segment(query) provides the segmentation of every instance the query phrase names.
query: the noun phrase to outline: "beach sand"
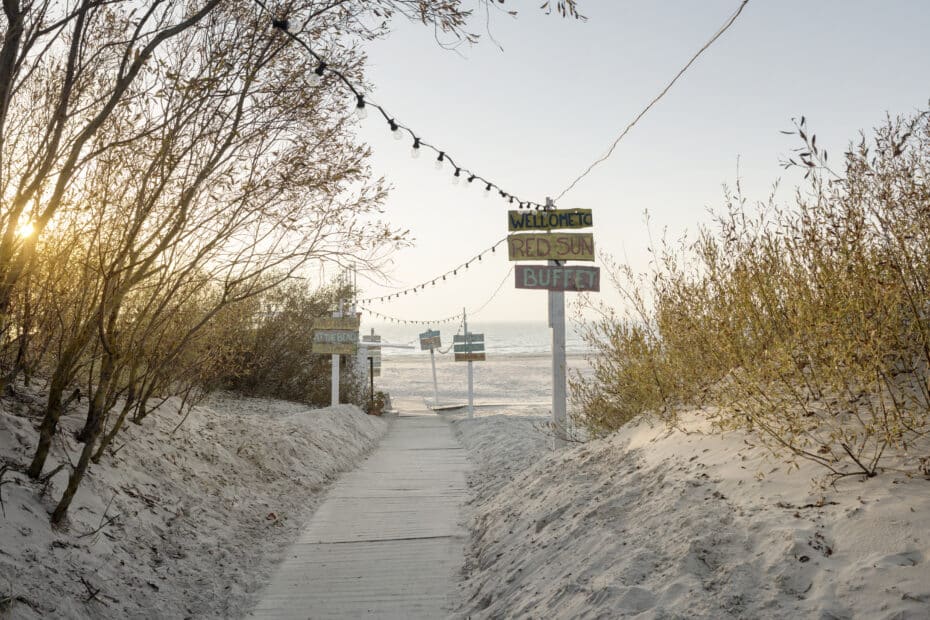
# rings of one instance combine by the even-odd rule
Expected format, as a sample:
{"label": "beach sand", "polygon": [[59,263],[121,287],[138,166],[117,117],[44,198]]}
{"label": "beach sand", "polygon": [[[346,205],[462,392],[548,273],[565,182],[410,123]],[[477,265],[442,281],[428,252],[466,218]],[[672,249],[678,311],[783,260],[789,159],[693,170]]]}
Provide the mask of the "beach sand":
{"label": "beach sand", "polygon": [[[802,461],[794,470],[741,433],[711,434],[699,415],[685,415],[685,432],[641,422],[606,438],[554,451],[548,431],[549,359],[541,356],[497,357],[476,365],[476,401],[480,406],[471,420],[461,411],[443,414],[472,461],[464,520],[468,538],[455,605],[456,618],[842,618],[927,619],[930,613],[930,480],[888,472],[869,480],[846,478],[831,486],[815,482],[826,472]],[[68,530],[51,529],[46,515],[63,484],[64,471],[53,479],[47,495],[17,472],[7,471],[2,489],[6,517],[0,519],[0,600],[14,618],[242,617],[255,605],[264,585],[325,494],[329,482],[353,467],[376,445],[390,423],[347,406],[311,411],[301,405],[220,395],[196,410],[173,436],[177,416],[170,409],[123,437],[134,446],[92,468],[90,478],[79,494]],[[396,405],[419,407],[433,395],[429,358],[425,356],[387,357],[375,387],[390,391]],[[0,450],[21,461],[28,457],[34,436],[29,417],[6,402],[0,414]],[[465,401],[465,365],[440,361],[441,401]],[[80,418],[67,419],[56,459],[77,447],[68,435]]]}

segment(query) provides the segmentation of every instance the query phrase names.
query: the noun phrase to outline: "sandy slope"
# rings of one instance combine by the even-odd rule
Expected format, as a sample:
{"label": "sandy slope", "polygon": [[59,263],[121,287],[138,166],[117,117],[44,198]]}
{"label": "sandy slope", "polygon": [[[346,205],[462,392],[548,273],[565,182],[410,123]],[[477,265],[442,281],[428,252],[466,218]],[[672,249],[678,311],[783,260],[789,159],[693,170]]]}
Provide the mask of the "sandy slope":
{"label": "sandy slope", "polygon": [[[386,421],[365,415],[352,406],[312,410],[300,405],[277,401],[220,396],[195,409],[183,426],[172,436],[168,435],[179,420],[170,404],[116,441],[129,444],[93,468],[71,511],[69,528],[57,531],[49,527],[47,515],[65,482],[65,471],[55,477],[46,497],[19,473],[8,471],[2,491],[6,515],[0,518],[0,600],[13,596],[11,615],[17,618],[61,617],[128,618],[238,617],[244,615],[288,543],[295,538],[327,482],[356,463],[386,430]],[[0,414],[0,453],[20,463],[28,462],[35,436],[26,408],[6,400]],[[69,436],[81,421],[78,415],[64,419],[64,441],[72,453],[79,447]],[[50,461],[47,471],[61,459],[61,446]],[[88,534],[116,515],[115,520],[95,534]]]}
{"label": "sandy slope", "polygon": [[549,452],[537,429],[540,418],[488,416],[455,421],[456,431],[479,467],[471,482],[477,494],[472,504],[472,549],[462,590],[461,615],[473,617],[607,618],[635,616],[645,618],[930,618],[930,481],[888,474],[866,481],[847,479],[825,488],[809,482],[822,471],[806,465],[794,472],[766,455],[743,434],[704,435],[694,419],[689,434],[641,424],[610,437],[558,453]]}

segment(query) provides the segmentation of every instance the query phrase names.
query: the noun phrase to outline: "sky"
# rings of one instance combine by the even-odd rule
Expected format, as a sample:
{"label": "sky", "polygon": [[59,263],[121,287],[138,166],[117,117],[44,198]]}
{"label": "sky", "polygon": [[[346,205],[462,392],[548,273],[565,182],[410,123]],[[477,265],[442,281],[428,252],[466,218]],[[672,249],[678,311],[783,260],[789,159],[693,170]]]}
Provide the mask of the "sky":
{"label": "sky", "polygon": [[[836,162],[851,141],[890,115],[909,114],[927,107],[930,96],[930,3],[923,0],[750,0],[739,19],[693,66],[617,147],[616,152],[557,203],[557,207],[593,209],[595,248],[643,273],[649,268],[649,245],[664,234],[672,240],[694,232],[724,206],[724,187],[740,179],[744,194],[753,201],[765,200],[778,179],[787,202],[803,175],[778,164],[797,146],[796,137],[782,135],[801,114]],[[472,27],[483,35],[479,44],[450,51],[439,47],[430,28],[397,20],[389,38],[366,44],[370,97],[424,139],[448,152],[461,164],[523,199],[538,202],[557,195],[609,147],[610,143],[738,7],[739,0],[578,0],[587,21],[565,19],[539,11],[539,2],[508,1],[502,6],[520,11],[515,19],[500,11],[475,21]],[[393,281],[384,287],[360,277],[361,297],[379,296],[432,279],[505,238],[507,203],[495,195],[485,199],[483,186],[451,184],[453,168],[435,170],[433,156],[410,157],[411,140],[395,141],[380,115],[370,114],[359,125],[359,137],[372,146],[372,171],[394,187],[385,205],[388,221],[411,232],[416,244],[395,253],[388,270]],[[546,292],[515,289],[504,244],[458,276],[391,302],[366,304],[367,308],[398,319],[433,321],[467,309],[476,321],[546,321]],[[602,268],[601,299],[610,305],[623,303]]]}

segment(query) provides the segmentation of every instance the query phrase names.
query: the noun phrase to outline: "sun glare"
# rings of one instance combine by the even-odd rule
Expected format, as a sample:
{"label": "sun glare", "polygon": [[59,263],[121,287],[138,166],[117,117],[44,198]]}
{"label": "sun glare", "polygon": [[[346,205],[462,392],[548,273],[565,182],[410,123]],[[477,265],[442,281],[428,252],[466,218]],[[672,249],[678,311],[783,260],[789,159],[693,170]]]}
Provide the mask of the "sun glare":
{"label": "sun glare", "polygon": [[18,227],[15,233],[17,237],[23,238],[27,238],[32,236],[35,230],[34,226],[32,222],[26,222]]}

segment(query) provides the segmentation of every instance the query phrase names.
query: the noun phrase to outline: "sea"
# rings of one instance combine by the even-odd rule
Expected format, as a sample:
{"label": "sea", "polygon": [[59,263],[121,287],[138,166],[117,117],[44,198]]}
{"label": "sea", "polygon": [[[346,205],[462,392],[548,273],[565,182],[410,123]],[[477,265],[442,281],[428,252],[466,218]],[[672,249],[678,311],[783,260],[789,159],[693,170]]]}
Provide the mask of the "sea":
{"label": "sea", "polygon": [[[469,333],[484,333],[486,361],[472,362],[474,401],[480,413],[548,413],[551,409],[552,381],[551,330],[545,323],[469,321]],[[417,325],[362,323],[362,335],[374,332],[383,338],[381,375],[374,379],[375,389],[389,393],[394,403],[422,406],[435,400],[437,390],[439,405],[463,404],[467,402],[467,362],[455,362],[451,348],[453,336],[460,325],[432,327],[440,332],[441,348],[434,352],[436,379],[435,387],[430,352],[419,349],[419,334],[428,328]],[[567,324],[566,329],[567,371],[569,375],[586,376],[591,372],[586,357],[590,351],[577,330]]]}

